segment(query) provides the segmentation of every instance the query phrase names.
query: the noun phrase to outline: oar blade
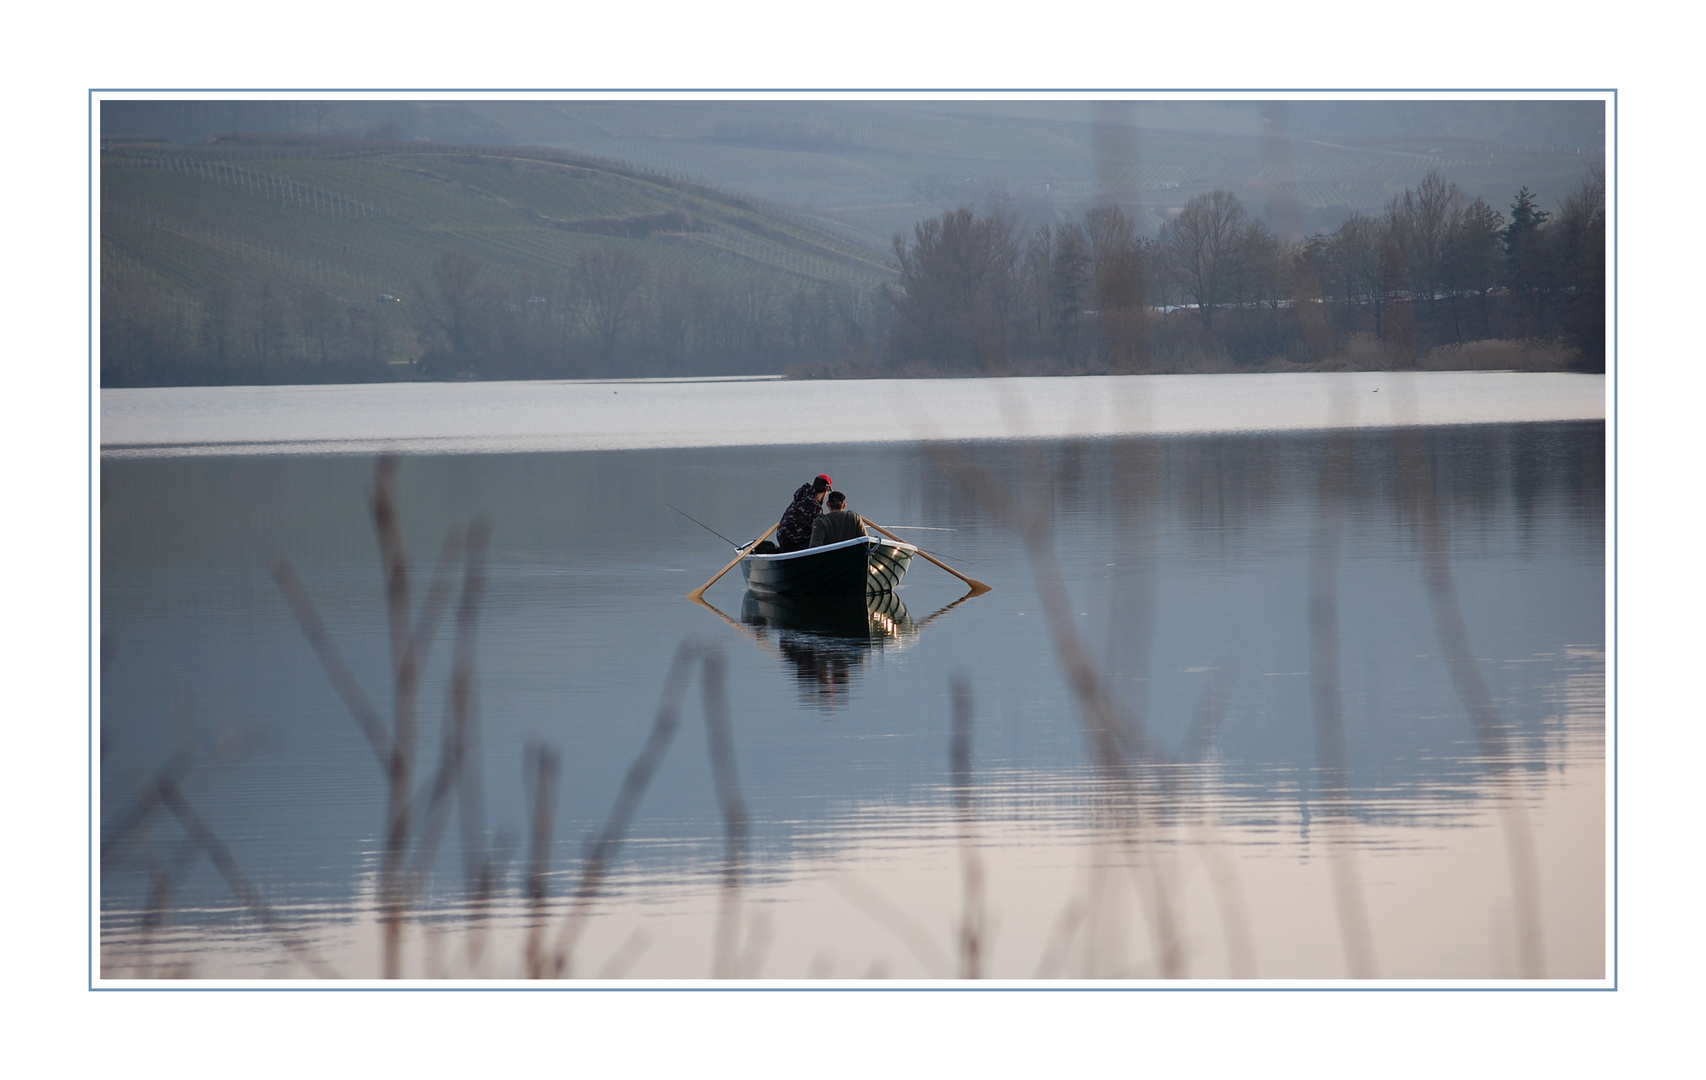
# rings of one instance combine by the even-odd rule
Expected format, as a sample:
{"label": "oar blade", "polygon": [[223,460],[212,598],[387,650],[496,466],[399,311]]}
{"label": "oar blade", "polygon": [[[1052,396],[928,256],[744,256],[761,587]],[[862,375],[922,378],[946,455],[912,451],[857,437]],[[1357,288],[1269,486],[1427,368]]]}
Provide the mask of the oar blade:
{"label": "oar blade", "polygon": [[[991,586],[966,576],[923,550],[918,548],[918,553],[928,561],[956,577],[969,586],[973,595],[979,595],[992,590]],[[877,523],[865,519],[866,524],[892,539],[902,543],[909,543]]]}

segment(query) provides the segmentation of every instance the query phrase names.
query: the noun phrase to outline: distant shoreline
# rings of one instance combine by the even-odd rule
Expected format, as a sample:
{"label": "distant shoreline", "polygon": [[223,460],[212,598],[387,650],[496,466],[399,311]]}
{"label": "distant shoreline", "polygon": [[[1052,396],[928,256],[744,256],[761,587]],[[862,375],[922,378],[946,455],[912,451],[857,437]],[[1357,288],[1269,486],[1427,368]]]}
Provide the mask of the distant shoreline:
{"label": "distant shoreline", "polygon": [[458,454],[784,445],[1084,438],[1349,429],[1606,419],[1605,376],[1594,374],[1487,372],[1344,372],[1332,373],[1101,376],[826,381],[750,380],[630,380],[113,389],[100,392],[100,449],[103,457],[146,457],[369,453]]}

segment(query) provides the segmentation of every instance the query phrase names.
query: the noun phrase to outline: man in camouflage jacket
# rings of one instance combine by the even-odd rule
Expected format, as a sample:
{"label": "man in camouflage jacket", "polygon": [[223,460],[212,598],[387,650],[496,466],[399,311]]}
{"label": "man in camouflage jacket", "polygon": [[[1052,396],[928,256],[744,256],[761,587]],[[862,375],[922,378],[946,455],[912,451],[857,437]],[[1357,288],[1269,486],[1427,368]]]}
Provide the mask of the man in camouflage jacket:
{"label": "man in camouflage jacket", "polygon": [[821,503],[833,484],[827,475],[820,474],[813,480],[803,485],[795,491],[791,503],[782,516],[776,536],[777,546],[780,552],[790,552],[809,547],[813,523],[822,512]]}

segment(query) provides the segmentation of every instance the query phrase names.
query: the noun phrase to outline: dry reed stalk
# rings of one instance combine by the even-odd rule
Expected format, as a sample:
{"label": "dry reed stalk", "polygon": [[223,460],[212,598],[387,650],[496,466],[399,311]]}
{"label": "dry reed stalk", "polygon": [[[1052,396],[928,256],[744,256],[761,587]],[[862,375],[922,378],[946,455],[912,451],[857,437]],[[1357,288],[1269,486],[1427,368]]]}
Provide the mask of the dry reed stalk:
{"label": "dry reed stalk", "polygon": [[384,762],[390,755],[390,740],[379,714],[357,682],[325,628],[292,564],[282,556],[271,560],[271,570],[289,607],[359,729],[379,759]]}
{"label": "dry reed stalk", "polygon": [[271,935],[291,952],[316,976],[324,978],[339,978],[338,971],[318,958],[308,944],[286,928],[273,913],[258,890],[248,881],[231,852],[189,804],[172,776],[164,774],[157,778],[154,785],[159,802],[172,812],[198,847],[205,853],[225,880],[229,889]]}
{"label": "dry reed stalk", "polygon": [[573,977],[574,951],[586,918],[636,810],[679,727],[679,707],[693,655],[685,641],[679,648],[667,672],[657,714],[643,746],[627,772],[611,810],[583,865],[549,969],[552,976]]}
{"label": "dry reed stalk", "polygon": [[400,883],[410,827],[410,791],[415,744],[415,708],[420,663],[409,624],[409,564],[396,511],[396,457],[381,457],[376,473],[373,508],[385,581],[393,668],[393,728],[386,765],[387,787],[387,829],[379,883],[379,896],[383,937],[383,978],[399,978],[402,925],[406,906]]}
{"label": "dry reed stalk", "polygon": [[[1252,978],[1256,975],[1255,951],[1244,894],[1233,861],[1225,857],[1214,828],[1205,820],[1191,829],[1191,837],[1205,864],[1215,896],[1232,978]],[[1181,761],[1202,763],[1217,742],[1226,704],[1234,678],[1230,663],[1223,661],[1211,667],[1203,695],[1180,752]]]}
{"label": "dry reed stalk", "polygon": [[[1016,529],[1024,542],[1056,654],[1076,704],[1097,772],[1118,797],[1113,808],[1121,846],[1131,858],[1147,895],[1145,909],[1163,977],[1176,978],[1184,975],[1184,954],[1174,910],[1173,884],[1162,871],[1141,812],[1142,763],[1162,760],[1139,719],[1118,699],[1074,624],[1070,598],[1055,550],[1052,527],[1043,509],[1025,505],[1011,489],[965,459],[963,451],[951,446],[932,446],[931,454],[950,476],[1000,519]],[[1035,462],[1030,462],[1031,490],[1050,491]]]}
{"label": "dry reed stalk", "polygon": [[748,822],[734,772],[733,746],[722,679],[722,652],[716,644],[688,639],[679,645],[665,678],[657,713],[644,745],[629,768],[605,822],[584,861],[579,879],[570,899],[556,947],[541,968],[547,977],[573,977],[575,952],[586,921],[644,795],[679,729],[680,708],[695,662],[703,664],[702,684],[712,771],[728,842],[724,879],[724,913],[720,916],[713,961],[731,972],[738,967],[737,931],[728,929],[727,912],[738,907],[738,881]]}
{"label": "dry reed stalk", "polygon": [[387,783],[387,829],[379,885],[383,945],[383,978],[401,977],[401,935],[410,903],[406,861],[414,817],[412,786],[417,742],[417,709],[421,667],[445,604],[446,589],[439,587],[458,544],[454,534],[446,540],[435,580],[415,626],[410,624],[410,563],[403,540],[396,491],[398,458],[385,454],[376,467],[373,509],[385,582],[393,668],[393,728],[385,764]]}
{"label": "dry reed stalk", "polygon": [[193,836],[185,836],[170,858],[164,861],[154,858],[148,859],[149,894],[140,926],[142,943],[138,951],[146,953],[153,934],[165,925],[172,905],[172,897],[177,881],[186,875],[203,853]]}
{"label": "dry reed stalk", "polygon": [[618,979],[624,977],[626,973],[652,943],[651,935],[642,927],[634,930],[628,935],[601,967],[597,977],[601,979]]}
{"label": "dry reed stalk", "polygon": [[[139,860],[141,872],[148,878],[148,895],[139,925],[139,938],[134,950],[136,962],[133,966],[136,978],[159,978],[186,977],[189,966],[187,961],[180,963],[175,970],[162,963],[158,967],[165,973],[156,975],[147,963],[154,935],[168,925],[173,896],[177,881],[190,871],[203,853],[193,837],[185,835],[169,858],[162,859],[150,844]],[[104,840],[102,854],[102,871],[116,858],[109,858],[107,844]],[[105,950],[103,946],[103,972],[110,966],[104,959]],[[160,802],[155,797],[154,805],[157,810]]]}
{"label": "dry reed stalk", "polygon": [[[193,749],[181,730],[172,758],[143,785],[136,801],[122,817],[101,829],[100,867],[103,874],[127,862],[139,862],[149,884],[148,898],[144,906],[134,968],[137,978],[156,977],[144,966],[153,936],[167,923],[177,881],[190,870],[203,854],[202,847],[188,831],[171,856],[163,860],[156,854],[152,840],[152,827],[165,807],[162,797],[167,781],[173,781],[194,764]],[[140,857],[126,854],[127,849],[139,845],[131,838],[138,833],[147,833],[149,838]],[[189,969],[187,961],[178,967],[177,974],[181,975]],[[103,970],[108,966],[103,959]]]}
{"label": "dry reed stalk", "polygon": [[[1475,655],[1459,601],[1450,562],[1449,540],[1422,433],[1412,428],[1399,428],[1396,435],[1402,489],[1420,545],[1423,577],[1430,602],[1436,634],[1454,689],[1470,720],[1480,751],[1494,776],[1510,769],[1514,754],[1499,713]],[[1505,836],[1511,879],[1519,964],[1523,978],[1544,978],[1544,960],[1537,859],[1530,825],[1514,791],[1494,789]]]}
{"label": "dry reed stalk", "polygon": [[557,753],[541,745],[532,745],[526,752],[524,766],[534,794],[531,824],[531,850],[527,880],[529,911],[529,929],[525,950],[527,978],[538,979],[545,975],[547,961],[543,950],[545,929],[547,890],[546,874],[549,868],[552,825],[552,799],[558,780],[559,762]]}
{"label": "dry reed stalk", "polygon": [[419,818],[424,821],[414,854],[409,891],[411,902],[417,900],[425,879],[430,872],[447,821],[452,797],[456,798],[461,817],[465,880],[477,905],[490,898],[492,868],[485,847],[482,804],[477,763],[472,759],[478,747],[473,734],[474,637],[484,590],[484,560],[490,532],[483,520],[477,520],[469,531],[464,557],[463,582],[457,608],[453,668],[448,688],[440,760]]}
{"label": "dry reed stalk", "polygon": [[1233,862],[1223,854],[1219,840],[1212,829],[1202,826],[1192,830],[1192,839],[1204,862],[1216,898],[1231,976],[1237,980],[1256,977],[1255,950],[1244,893]]}
{"label": "dry reed stalk", "polygon": [[742,862],[748,835],[747,814],[740,790],[724,684],[724,665],[721,651],[705,650],[701,673],[701,685],[705,715],[708,752],[720,810],[725,826],[726,850],[712,967],[713,978],[737,977],[742,975],[739,937]]}
{"label": "dry reed stalk", "polygon": [[1352,978],[1375,978],[1376,964],[1370,927],[1354,851],[1345,833],[1352,810],[1343,720],[1337,587],[1344,496],[1348,481],[1350,449],[1348,438],[1342,433],[1329,436],[1320,477],[1315,528],[1311,552],[1310,587],[1307,606],[1311,645],[1311,682],[1317,755],[1325,801],[1330,810],[1327,832],[1338,924],[1348,970]]}
{"label": "dry reed stalk", "polygon": [[[280,555],[271,561],[272,572],[295,618],[379,761],[387,783],[385,839],[378,887],[382,942],[382,973],[385,978],[400,977],[402,927],[418,896],[436,850],[449,795],[461,788],[466,842],[479,818],[477,784],[467,763],[473,669],[473,632],[482,595],[484,553],[490,531],[477,521],[467,540],[455,529],[445,539],[426,595],[411,620],[410,564],[402,533],[397,493],[398,458],[384,454],[376,464],[372,504],[384,580],[392,661],[393,717],[389,732],[329,635],[291,562]],[[416,763],[417,709],[422,667],[451,600],[453,567],[459,557],[463,560],[463,585],[457,620],[457,656],[448,705],[450,717],[438,769],[428,792],[411,792]],[[492,869],[488,857],[478,855],[482,865],[471,876],[477,904],[489,899]],[[470,851],[483,852],[483,841],[476,838]],[[409,858],[411,842],[417,842],[412,867]]]}
{"label": "dry reed stalk", "polygon": [[825,883],[857,909],[900,940],[932,978],[949,978],[954,969],[953,964],[941,950],[929,931],[904,909],[883,897],[874,890],[849,876],[827,878]]}
{"label": "dry reed stalk", "polygon": [[449,692],[452,734],[445,750],[455,756],[454,784],[457,790],[465,878],[473,905],[468,947],[470,968],[477,968],[481,958],[484,918],[496,895],[496,864],[486,844],[474,693],[474,634],[484,595],[484,565],[491,530],[483,520],[476,520],[469,532],[462,593],[458,608],[452,677]]}
{"label": "dry reed stalk", "polygon": [[970,682],[962,673],[951,680],[952,706],[952,732],[950,742],[953,800],[958,820],[963,872],[963,910],[959,936],[962,978],[977,979],[982,977],[985,941],[984,876],[982,861],[976,846],[972,763],[973,709]]}
{"label": "dry reed stalk", "polygon": [[1085,918],[1084,906],[1075,897],[1060,911],[1051,927],[1032,977],[1039,979],[1057,977],[1066,962],[1067,954],[1076,931]]}
{"label": "dry reed stalk", "polygon": [[[372,504],[385,581],[392,656],[393,728],[389,731],[332,640],[291,562],[282,556],[271,559],[271,569],[290,610],[383,769],[387,780],[386,844],[379,883],[384,977],[400,975],[402,926],[431,868],[452,795],[459,797],[468,881],[478,916],[495,894],[495,866],[485,847],[477,769],[470,764],[475,745],[473,734],[474,633],[483,595],[488,526],[477,520],[465,540],[455,530],[446,538],[425,598],[411,621],[408,556],[403,543],[396,492],[397,458],[385,455],[377,464]],[[181,750],[147,788],[129,814],[106,830],[101,862],[108,864],[121,841],[165,807],[181,820],[195,848],[208,854],[234,893],[265,927],[318,973],[336,974],[284,928],[241,872],[233,856],[184,798],[174,778],[186,762]],[[447,702],[447,720],[439,764],[428,791],[409,791],[415,765],[416,715],[421,669],[451,600],[453,565],[463,559],[462,588],[457,608],[455,660]],[[180,858],[153,874],[145,934],[158,920]],[[478,937],[471,944],[471,961],[478,963]]]}

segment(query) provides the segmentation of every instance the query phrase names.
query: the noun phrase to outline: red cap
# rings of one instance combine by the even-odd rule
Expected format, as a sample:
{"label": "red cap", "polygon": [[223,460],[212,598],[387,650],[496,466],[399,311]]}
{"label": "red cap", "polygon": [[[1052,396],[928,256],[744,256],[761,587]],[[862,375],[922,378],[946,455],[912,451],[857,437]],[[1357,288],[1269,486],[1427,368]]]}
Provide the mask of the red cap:
{"label": "red cap", "polygon": [[833,486],[833,480],[826,474],[819,474],[815,479],[823,481],[826,485]]}

